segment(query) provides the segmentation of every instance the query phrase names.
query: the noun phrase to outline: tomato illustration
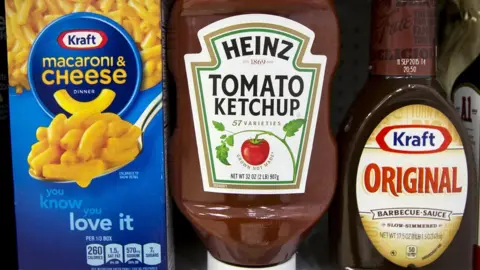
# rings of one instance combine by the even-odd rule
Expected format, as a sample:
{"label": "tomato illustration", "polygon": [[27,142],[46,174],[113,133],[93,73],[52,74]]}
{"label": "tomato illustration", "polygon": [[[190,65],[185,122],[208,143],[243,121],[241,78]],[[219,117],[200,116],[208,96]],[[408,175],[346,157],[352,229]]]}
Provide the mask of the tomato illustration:
{"label": "tomato illustration", "polygon": [[241,147],[241,153],[243,158],[247,163],[251,165],[256,166],[263,164],[267,159],[269,155],[270,149],[269,143],[263,139],[249,139],[244,142]]}

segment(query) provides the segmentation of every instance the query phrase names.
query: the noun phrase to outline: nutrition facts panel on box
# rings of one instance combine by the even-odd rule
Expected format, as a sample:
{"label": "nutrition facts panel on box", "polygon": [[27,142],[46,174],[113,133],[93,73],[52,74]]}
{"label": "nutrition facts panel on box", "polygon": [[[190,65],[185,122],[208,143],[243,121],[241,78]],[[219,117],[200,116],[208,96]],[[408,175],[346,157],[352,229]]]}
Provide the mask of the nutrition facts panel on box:
{"label": "nutrition facts panel on box", "polygon": [[[105,269],[114,270],[118,269],[139,270],[157,270],[156,266],[161,263],[161,245],[157,243],[149,243],[142,245],[135,243],[133,243],[122,245],[114,243],[104,245],[98,244],[90,244],[86,246],[86,260],[88,265],[92,266],[96,266],[95,270],[107,270]],[[144,267],[148,265],[153,267]]]}

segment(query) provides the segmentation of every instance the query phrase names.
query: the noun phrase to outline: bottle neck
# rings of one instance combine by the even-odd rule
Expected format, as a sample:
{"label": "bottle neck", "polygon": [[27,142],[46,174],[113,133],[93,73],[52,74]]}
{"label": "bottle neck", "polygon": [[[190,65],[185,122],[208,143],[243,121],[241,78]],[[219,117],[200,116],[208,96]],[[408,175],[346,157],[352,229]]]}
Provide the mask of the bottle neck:
{"label": "bottle neck", "polygon": [[373,0],[371,45],[370,60],[370,71],[371,75],[376,75],[392,77],[434,77],[436,68],[436,0]]}

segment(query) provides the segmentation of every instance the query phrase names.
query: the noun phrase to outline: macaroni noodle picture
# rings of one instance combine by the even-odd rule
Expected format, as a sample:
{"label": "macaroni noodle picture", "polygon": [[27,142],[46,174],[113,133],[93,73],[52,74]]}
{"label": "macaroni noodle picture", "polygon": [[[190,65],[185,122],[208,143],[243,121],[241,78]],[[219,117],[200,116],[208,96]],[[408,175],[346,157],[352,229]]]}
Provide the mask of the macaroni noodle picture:
{"label": "macaroni noodle picture", "polygon": [[140,151],[138,140],[141,135],[140,128],[122,119],[118,115],[111,113],[100,113],[96,111],[82,111],[74,113],[69,119],[63,113],[55,116],[48,127],[38,127],[36,134],[37,142],[33,144],[27,159],[31,174],[47,181],[75,181],[80,187],[87,187],[92,179],[105,173],[110,169],[126,164],[136,158]]}
{"label": "macaroni noodle picture", "polygon": [[109,89],[103,89],[99,96],[93,100],[88,102],[80,102],[72,98],[66,90],[62,89],[55,92],[54,97],[58,104],[62,108],[66,111],[71,114],[87,110],[95,110],[101,112],[107,109],[111,104],[116,96],[115,92]]}
{"label": "macaroni noodle picture", "polygon": [[89,12],[103,15],[119,23],[133,38],[141,54],[143,65],[143,79],[142,90],[148,89],[158,84],[162,79],[162,65],[161,52],[162,54],[160,19],[161,9],[160,0],[99,0],[95,1],[89,0],[6,0],[5,7],[6,11],[8,62],[9,85],[15,88],[16,93],[22,93],[24,89],[30,90],[30,85],[28,81],[28,60],[31,48],[37,36],[49,23],[62,16],[77,12]]}

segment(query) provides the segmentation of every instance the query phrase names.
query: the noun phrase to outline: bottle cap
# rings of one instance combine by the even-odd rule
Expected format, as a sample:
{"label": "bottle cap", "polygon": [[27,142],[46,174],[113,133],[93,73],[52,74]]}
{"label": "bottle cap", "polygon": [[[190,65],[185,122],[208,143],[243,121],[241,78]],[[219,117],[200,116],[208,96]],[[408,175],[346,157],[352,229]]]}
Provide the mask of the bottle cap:
{"label": "bottle cap", "polygon": [[294,255],[286,262],[278,265],[266,267],[251,267],[253,268],[237,266],[227,264],[216,259],[209,253],[208,254],[208,265],[207,269],[210,270],[246,270],[250,269],[261,270],[296,270],[296,255]]}

